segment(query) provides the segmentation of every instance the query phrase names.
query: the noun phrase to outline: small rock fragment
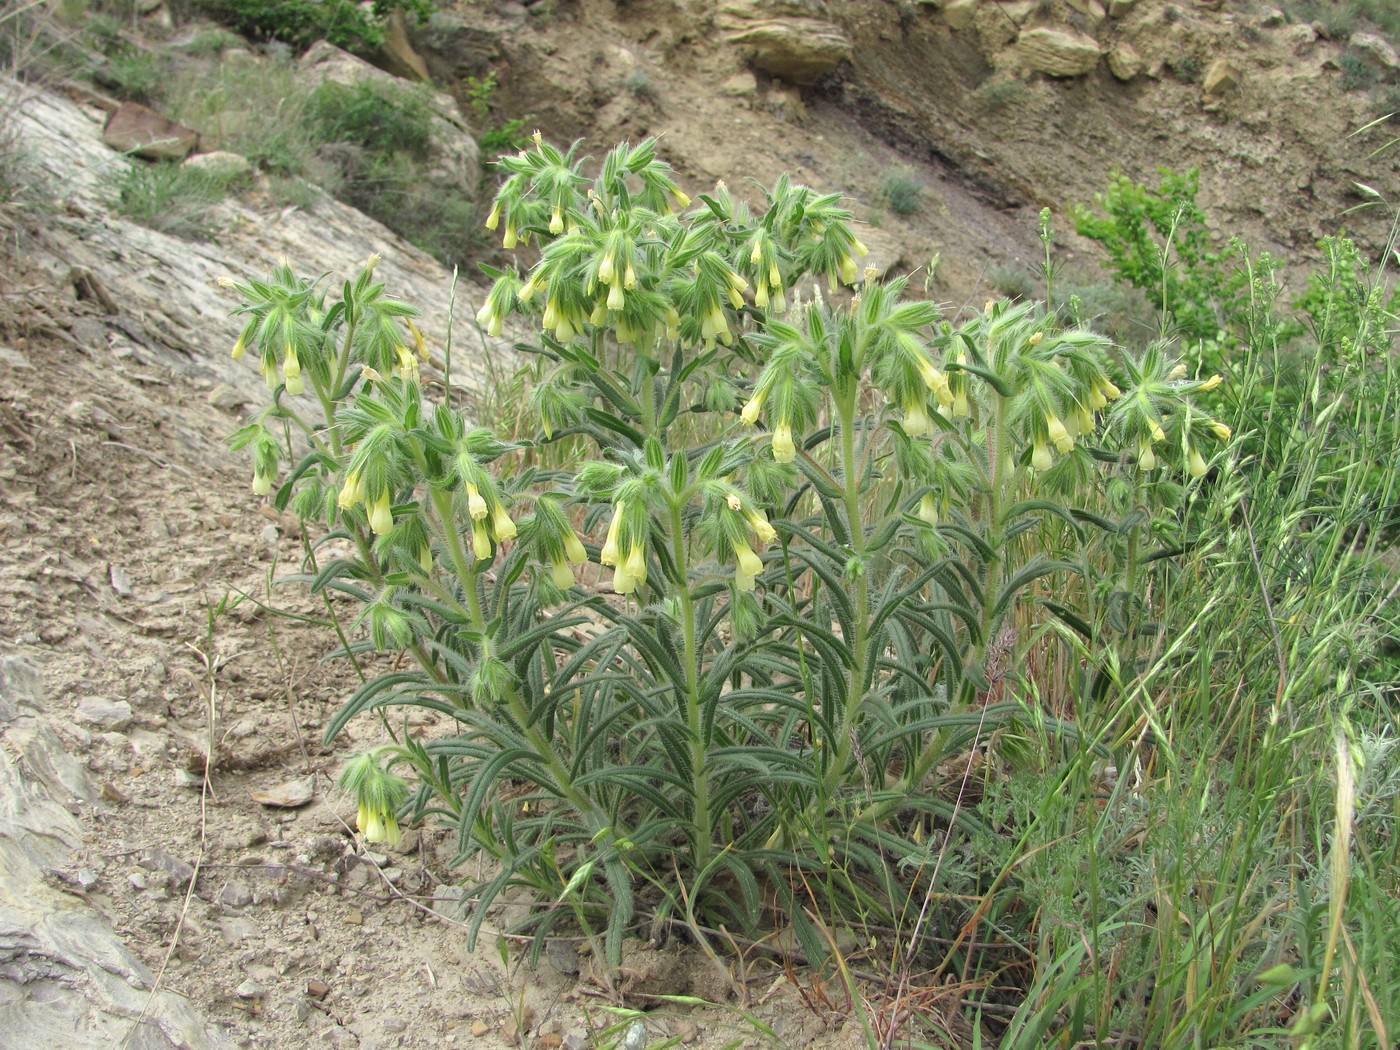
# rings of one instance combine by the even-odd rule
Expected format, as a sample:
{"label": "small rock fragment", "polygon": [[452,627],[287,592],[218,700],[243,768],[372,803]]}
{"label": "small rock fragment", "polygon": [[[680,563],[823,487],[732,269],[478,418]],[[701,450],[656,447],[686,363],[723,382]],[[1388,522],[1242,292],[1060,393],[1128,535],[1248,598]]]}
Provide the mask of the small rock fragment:
{"label": "small rock fragment", "polygon": [[488,1034],[491,1030],[489,1024],[479,1019],[473,1022],[470,1030],[473,1037],[480,1038]]}
{"label": "small rock fragment", "polygon": [[324,1000],[330,992],[330,986],[325,982],[316,978],[310,978],[307,983],[306,989],[309,996],[319,1001]]}
{"label": "small rock fragment", "polygon": [[309,777],[289,781],[266,790],[251,791],[252,800],[266,807],[292,809],[307,805],[314,797],[314,779]]}
{"label": "small rock fragment", "polygon": [[109,567],[109,577],[111,585],[118,595],[123,598],[131,597],[133,592],[132,583],[129,575],[121,566],[114,564]]}
{"label": "small rock fragment", "polygon": [[126,700],[115,700],[99,696],[86,696],[79,700],[76,712],[77,721],[109,731],[120,732],[128,728],[132,721],[132,707]]}
{"label": "small rock fragment", "polygon": [[265,994],[264,990],[254,979],[249,978],[240,984],[236,990],[236,994],[239,998],[246,999],[262,998]]}
{"label": "small rock fragment", "polygon": [[222,889],[218,898],[219,903],[229,908],[242,908],[252,903],[253,897],[251,889],[242,881],[232,878]]}

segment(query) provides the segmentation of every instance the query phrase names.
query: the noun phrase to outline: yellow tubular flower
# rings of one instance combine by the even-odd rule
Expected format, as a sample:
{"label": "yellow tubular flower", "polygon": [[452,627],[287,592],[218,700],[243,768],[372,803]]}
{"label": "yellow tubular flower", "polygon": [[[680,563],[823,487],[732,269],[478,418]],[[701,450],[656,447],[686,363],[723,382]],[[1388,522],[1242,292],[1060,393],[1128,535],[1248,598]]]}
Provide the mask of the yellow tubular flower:
{"label": "yellow tubular flower", "polygon": [[1214,389],[1220,385],[1223,381],[1223,376],[1216,374],[1209,379],[1202,383],[1198,388],[1201,391],[1209,391]]}
{"label": "yellow tubular flower", "polygon": [[571,528],[563,538],[565,553],[568,561],[577,564],[587,563],[588,559],[588,552]]}
{"label": "yellow tubular flower", "polygon": [[1232,434],[1231,428],[1227,425],[1218,421],[1212,421],[1209,427],[1215,437],[1223,441],[1228,440]]}
{"label": "yellow tubular flower", "polygon": [[384,825],[381,819],[379,811],[375,810],[365,810],[366,821],[359,826],[366,843],[377,843],[383,841],[386,836]]}
{"label": "yellow tubular flower", "polygon": [[429,360],[429,351],[425,340],[420,331],[411,319],[407,319],[406,322],[415,342],[415,348],[420,360],[425,361]]}
{"label": "yellow tubular flower", "polygon": [[754,299],[754,305],[760,309],[766,309],[769,303],[767,284],[763,281],[759,281],[755,288]]}
{"label": "yellow tubular flower", "polygon": [[556,300],[552,297],[547,299],[541,319],[541,326],[546,329],[552,329],[556,327],[558,323],[559,315]]}
{"label": "yellow tubular flower", "polygon": [[1053,456],[1048,447],[1042,442],[1038,440],[1033,445],[1033,451],[1031,459],[1031,466],[1038,471],[1046,471],[1053,465]]}
{"label": "yellow tubular flower", "polygon": [[518,238],[516,229],[513,222],[508,222],[503,237],[503,247],[509,250],[515,248],[518,243]]}
{"label": "yellow tubular flower", "polygon": [[1052,414],[1047,417],[1047,435],[1060,453],[1067,453],[1073,449],[1074,442],[1062,421],[1056,416]]}
{"label": "yellow tubular flower", "polygon": [[377,535],[383,535],[389,532],[393,526],[393,519],[388,490],[382,490],[370,508],[369,521],[372,531]]}
{"label": "yellow tubular flower", "polygon": [[269,494],[272,487],[272,478],[268,476],[255,473],[252,483],[252,490],[255,495],[262,496]]}
{"label": "yellow tubular flower", "polygon": [[496,502],[492,515],[491,528],[496,540],[500,542],[514,538],[517,534],[517,528],[503,504]]}
{"label": "yellow tubular flower", "polygon": [[741,412],[741,421],[748,425],[752,425],[757,421],[769,391],[765,389],[755,393],[744,406]]}
{"label": "yellow tubular flower", "polygon": [[925,436],[932,431],[932,424],[922,401],[915,401],[905,406],[905,414],[902,423],[905,432],[911,437],[918,437]]}
{"label": "yellow tubular flower", "polygon": [[625,303],[625,297],[622,283],[612,283],[607,300],[607,305],[610,310],[619,311],[623,310]]}
{"label": "yellow tubular flower", "polygon": [[965,389],[958,391],[953,400],[952,410],[954,417],[965,417],[970,416],[970,403]]}
{"label": "yellow tubular flower", "polygon": [[233,360],[240,360],[244,355],[246,347],[245,341],[241,333],[231,350],[231,356]]}
{"label": "yellow tubular flower", "polygon": [[401,843],[402,835],[396,816],[390,812],[385,812],[381,814],[384,834],[382,841],[390,848],[395,848]]}
{"label": "yellow tubular flower", "polygon": [[465,482],[464,487],[468,497],[468,508],[470,517],[474,520],[482,520],[488,515],[489,509],[486,501],[481,495],[477,486],[469,482]]}
{"label": "yellow tubular flower", "polygon": [[733,545],[736,557],[738,570],[742,575],[753,577],[761,573],[763,568],[761,560],[747,543],[737,542]]}
{"label": "yellow tubular flower", "polygon": [[777,533],[762,510],[756,508],[746,512],[746,517],[752,529],[760,542],[765,544],[774,542],[777,538]]}
{"label": "yellow tubular flower", "polygon": [[688,195],[677,188],[672,188],[670,192],[679,207],[683,209],[690,206],[691,200]]}
{"label": "yellow tubular flower", "polygon": [[1167,377],[1168,381],[1176,381],[1184,378],[1187,374],[1187,368],[1185,364],[1179,363],[1171,369]]}
{"label": "yellow tubular flower", "polygon": [[1155,442],[1159,442],[1165,440],[1165,434],[1160,424],[1156,421],[1152,421],[1151,426],[1151,439]]}
{"label": "yellow tubular flower", "polygon": [[785,422],[780,424],[774,429],[771,441],[773,455],[776,462],[783,463],[791,463],[795,458],[796,453],[791,426]]}
{"label": "yellow tubular flower", "polygon": [[489,560],[491,556],[491,544],[484,521],[477,520],[472,523],[472,540],[474,557],[481,561]]}
{"label": "yellow tubular flower", "polygon": [[856,283],[860,271],[854,256],[847,255],[842,258],[838,265],[840,280],[847,285]]}
{"label": "yellow tubular flower", "polygon": [[1139,442],[1137,462],[1140,468],[1147,471],[1154,470],[1157,464],[1155,455],[1149,443],[1145,442]]}
{"label": "yellow tubular flower", "polygon": [[501,212],[501,203],[498,199],[495,203],[485,222],[486,228],[493,231],[498,228]]}
{"label": "yellow tubular flower", "polygon": [[610,252],[605,254],[599,264],[598,277],[599,281],[606,285],[613,285],[615,276],[615,262],[613,254]]}
{"label": "yellow tubular flower", "polygon": [[939,520],[939,516],[936,498],[933,492],[928,492],[923,495],[920,501],[918,512],[918,517],[931,526],[937,527]]}
{"label": "yellow tubular flower", "polygon": [[549,224],[549,230],[551,234],[557,235],[563,232],[564,228],[563,219],[560,208],[557,204],[553,210]]}
{"label": "yellow tubular flower", "polygon": [[603,566],[616,566],[618,562],[618,540],[620,529],[626,506],[626,501],[619,501],[615,508],[613,517],[606,535],[604,544],[601,550],[599,561]]}
{"label": "yellow tubular flower", "polygon": [[1075,412],[1080,433],[1086,435],[1092,433],[1095,428],[1095,419],[1092,413],[1081,405],[1076,405]]}
{"label": "yellow tubular flower", "polygon": [[1037,331],[1030,336],[1028,342],[1029,346],[1034,347],[1038,345],[1043,340],[1044,336],[1043,331]]}
{"label": "yellow tubular flower", "polygon": [[1101,410],[1107,406],[1108,401],[1099,384],[1095,383],[1090,388],[1088,397],[1090,408],[1094,410]]}
{"label": "yellow tubular flower", "polygon": [[433,565],[433,558],[431,546],[425,543],[419,550],[418,564],[425,574],[431,573]]}
{"label": "yellow tubular flower", "polygon": [[635,289],[637,282],[637,276],[633,265],[630,260],[626,266],[623,283],[623,287],[628,290]]}
{"label": "yellow tubular flower", "polygon": [[304,393],[304,381],[301,376],[301,369],[293,346],[288,342],[286,354],[282,367],[287,392],[294,395]]}
{"label": "yellow tubular flower", "polygon": [[636,581],[640,585],[645,585],[647,577],[647,567],[645,555],[645,548],[641,543],[632,547],[626,559],[625,565],[627,571]]}
{"label": "yellow tubular flower", "polygon": [[1193,446],[1188,449],[1187,456],[1187,467],[1190,474],[1193,478],[1202,478],[1207,472],[1207,466],[1199,451]]}
{"label": "yellow tubular flower", "polygon": [[365,491],[363,478],[360,471],[356,470],[348,473],[338,496],[338,506],[343,510],[349,509],[363,500]]}
{"label": "yellow tubular flower", "polygon": [[1104,396],[1110,401],[1117,400],[1121,395],[1121,390],[1110,380],[1105,378],[1100,381],[1099,386]]}

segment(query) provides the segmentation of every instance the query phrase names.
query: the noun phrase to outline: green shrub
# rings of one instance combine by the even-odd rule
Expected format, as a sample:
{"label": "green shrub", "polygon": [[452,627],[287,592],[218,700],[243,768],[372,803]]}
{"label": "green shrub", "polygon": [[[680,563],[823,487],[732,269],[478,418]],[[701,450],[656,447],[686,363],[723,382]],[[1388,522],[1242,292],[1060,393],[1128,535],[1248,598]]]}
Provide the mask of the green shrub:
{"label": "green shrub", "polygon": [[888,206],[891,211],[900,216],[908,216],[919,212],[923,206],[923,187],[911,168],[896,168],[887,172],[881,179],[877,198]]}
{"label": "green shrub", "polygon": [[1105,265],[1117,278],[1144,291],[1152,303],[1187,339],[1216,343],[1227,319],[1241,311],[1247,291],[1246,280],[1229,254],[1215,250],[1204,212],[1197,203],[1199,172],[1194,168],[1179,176],[1168,169],[1159,168],[1160,183],[1154,191],[1120,174],[1113,177],[1106,192],[1095,196],[1095,209],[1078,205],[1074,210],[1076,232],[1099,243],[1107,253]]}
{"label": "green shrub", "polygon": [[1340,85],[1343,91],[1363,91],[1368,90],[1377,84],[1380,78],[1379,71],[1373,67],[1360,55],[1353,50],[1345,51],[1339,60],[1340,78]]}

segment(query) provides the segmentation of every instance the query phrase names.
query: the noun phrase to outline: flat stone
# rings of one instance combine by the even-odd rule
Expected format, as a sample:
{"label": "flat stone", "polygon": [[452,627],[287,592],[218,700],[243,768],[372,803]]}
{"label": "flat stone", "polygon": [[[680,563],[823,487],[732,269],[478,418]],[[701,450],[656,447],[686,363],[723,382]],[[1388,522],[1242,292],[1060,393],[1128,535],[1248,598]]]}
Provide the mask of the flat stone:
{"label": "flat stone", "polygon": [[450,921],[463,921],[468,915],[467,891],[463,887],[442,884],[434,888],[431,904],[433,912]]}
{"label": "flat stone", "polygon": [[1366,67],[1387,73],[1393,73],[1400,69],[1400,56],[1385,38],[1373,33],[1354,33],[1349,40],[1349,49]]}
{"label": "flat stone", "polygon": [[1120,81],[1127,82],[1132,80],[1141,74],[1144,66],[1143,60],[1136,50],[1125,41],[1117,44],[1110,50],[1106,58],[1108,67],[1112,75]]}
{"label": "flat stone", "polygon": [[1038,27],[1023,32],[1018,39],[1017,48],[1024,63],[1033,71],[1060,78],[1080,76],[1093,71],[1099,62],[1100,52],[1098,43],[1092,38],[1068,31]]}
{"label": "flat stone", "polygon": [[1238,90],[1241,82],[1241,74],[1238,68],[1227,59],[1217,58],[1208,68],[1203,81],[1204,95],[1217,97]]}
{"label": "flat stone", "polygon": [[126,701],[97,696],[87,696],[80,699],[77,706],[76,717],[78,721],[110,732],[120,732],[128,728],[131,724],[133,716],[131,705]]}
{"label": "flat stone", "polygon": [[256,790],[251,792],[252,800],[268,808],[295,809],[310,803],[314,797],[314,778],[306,777],[288,781],[266,790]]}
{"label": "flat stone", "polygon": [[251,178],[253,170],[251,162],[240,154],[221,150],[193,154],[183,161],[183,167],[204,172],[215,178],[228,182]]}
{"label": "flat stone", "polygon": [[198,133],[164,117],[149,108],[133,102],[123,102],[111,115],[103,133],[103,138],[107,145],[118,152],[152,160],[182,160],[198,146]]}
{"label": "flat stone", "polygon": [[852,54],[852,42],[841,27],[823,18],[776,10],[754,0],[737,0],[722,7],[719,23],[728,31],[727,42],[741,47],[751,54],[756,68],[795,84],[811,84],[835,69]]}
{"label": "flat stone", "polygon": [[1109,0],[1108,7],[1108,15],[1114,18],[1121,18],[1128,14],[1135,6],[1137,0]]}
{"label": "flat stone", "polygon": [[246,999],[253,999],[263,997],[266,993],[262,986],[250,978],[242,982],[237,988],[235,993],[239,998]]}
{"label": "flat stone", "polygon": [[752,72],[742,71],[725,79],[721,84],[719,90],[720,94],[729,97],[748,97],[754,95],[757,91],[757,78]]}
{"label": "flat stone", "polygon": [[242,917],[230,917],[221,921],[219,925],[221,938],[228,947],[238,947],[248,940],[256,937],[259,932],[259,927],[249,919]]}
{"label": "flat stone", "polygon": [[138,864],[146,870],[161,872],[174,881],[185,885],[194,874],[194,867],[184,860],[156,847],[150,847],[143,851],[138,858]]}
{"label": "flat stone", "polygon": [[963,31],[972,26],[978,7],[978,0],[952,0],[943,9],[943,17],[948,26],[955,31]]}
{"label": "flat stone", "polygon": [[251,890],[246,883],[236,879],[231,879],[220,892],[218,902],[226,907],[235,908],[242,908],[252,903],[253,895]]}

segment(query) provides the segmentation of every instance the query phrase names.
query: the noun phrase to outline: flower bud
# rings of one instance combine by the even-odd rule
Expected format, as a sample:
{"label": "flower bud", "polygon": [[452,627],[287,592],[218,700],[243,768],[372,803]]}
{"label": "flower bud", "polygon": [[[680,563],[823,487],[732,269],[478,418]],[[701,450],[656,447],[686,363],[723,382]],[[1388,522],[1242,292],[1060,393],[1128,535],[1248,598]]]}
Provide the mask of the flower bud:
{"label": "flower bud", "polygon": [[244,356],[246,345],[244,337],[241,333],[231,350],[231,356],[233,360],[239,360]]}
{"label": "flower bud", "polygon": [[429,351],[425,339],[420,331],[411,319],[406,319],[406,323],[414,340],[416,351],[420,360],[425,361],[429,360]]}
{"label": "flower bud", "polygon": [[965,389],[960,389],[954,397],[952,408],[953,417],[965,417],[970,416],[970,403]]}
{"label": "flower bud", "polygon": [[1117,400],[1121,395],[1121,390],[1110,380],[1105,378],[1100,381],[1099,387],[1106,399],[1110,401]]}
{"label": "flower bud", "polygon": [[1044,336],[1043,331],[1037,331],[1028,338],[1028,344],[1031,348],[1037,346],[1043,340]]}
{"label": "flower bud", "polygon": [[604,254],[600,262],[598,272],[598,280],[605,285],[613,285],[615,278],[615,263],[613,253],[609,252]]}
{"label": "flower bud", "polygon": [[431,573],[433,566],[433,556],[432,549],[430,544],[425,543],[419,548],[418,562],[419,566],[425,574]]}
{"label": "flower bud", "polygon": [[553,584],[561,590],[568,590],[577,582],[573,571],[564,560],[560,559],[551,562],[551,576]]}
{"label": "flower bud", "polygon": [[264,496],[270,493],[272,487],[273,477],[259,473],[255,473],[252,482],[252,490],[255,495]]}
{"label": "flower bud", "polygon": [[1091,434],[1095,428],[1095,419],[1092,412],[1080,405],[1076,405],[1074,410],[1080,434],[1085,435]]}
{"label": "flower bud", "polygon": [[1212,421],[1208,427],[1219,440],[1226,441],[1231,437],[1232,431],[1228,425],[1218,421]]}
{"label": "flower bud", "polygon": [[485,222],[486,228],[493,231],[498,228],[501,212],[501,202],[497,199]]}
{"label": "flower bud", "polygon": [[1151,439],[1155,442],[1159,442],[1165,440],[1165,434],[1160,424],[1154,420],[1150,426]]}
{"label": "flower bud", "polygon": [[1067,453],[1073,449],[1074,442],[1062,421],[1055,414],[1050,414],[1047,418],[1047,436],[1061,454]]}
{"label": "flower bud", "polygon": [[1187,373],[1187,367],[1184,363],[1179,363],[1171,369],[1167,377],[1168,381],[1176,381],[1184,378]]}
{"label": "flower bud", "polygon": [[516,229],[513,222],[508,222],[503,237],[503,247],[508,250],[516,247],[518,243],[518,238]]}
{"label": "flower bud", "polygon": [[611,285],[609,294],[607,298],[607,305],[610,310],[621,311],[625,305],[625,298],[622,283],[615,283]]}
{"label": "flower bud", "polygon": [[554,235],[562,233],[564,229],[564,223],[560,207],[556,205],[553,210],[549,224],[549,232]]}
{"label": "flower bud", "polygon": [[791,427],[786,423],[781,423],[774,429],[771,441],[772,450],[775,461],[781,463],[791,463],[795,458],[796,452]]}
{"label": "flower bud", "polygon": [[393,524],[393,519],[388,490],[382,490],[375,500],[370,510],[369,521],[372,531],[377,535],[383,535],[391,531]]}
{"label": "flower bud", "polygon": [[1198,390],[1203,392],[1212,390],[1219,386],[1223,381],[1223,377],[1219,374],[1215,374],[1210,378],[1199,385]]}
{"label": "flower bud", "polygon": [[1155,455],[1149,443],[1145,442],[1139,442],[1137,461],[1140,469],[1147,471],[1154,470],[1157,464]]}
{"label": "flower bud", "polygon": [[1097,382],[1091,385],[1088,396],[1090,408],[1094,410],[1101,410],[1107,406],[1108,401],[1101,388]]}
{"label": "flower bud", "polygon": [[918,510],[918,517],[931,526],[936,527],[939,522],[939,515],[936,497],[931,491],[924,494],[921,498]]}
{"label": "flower bud", "polygon": [[637,282],[637,276],[633,265],[630,260],[627,264],[624,275],[623,287],[628,290],[635,289]]}

